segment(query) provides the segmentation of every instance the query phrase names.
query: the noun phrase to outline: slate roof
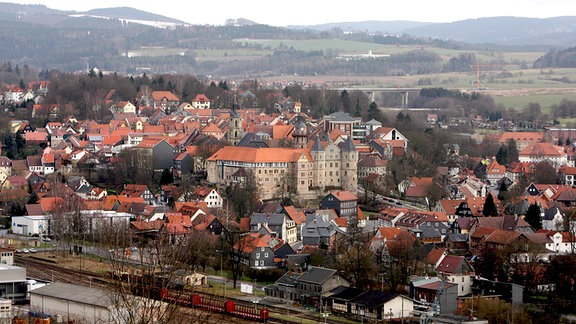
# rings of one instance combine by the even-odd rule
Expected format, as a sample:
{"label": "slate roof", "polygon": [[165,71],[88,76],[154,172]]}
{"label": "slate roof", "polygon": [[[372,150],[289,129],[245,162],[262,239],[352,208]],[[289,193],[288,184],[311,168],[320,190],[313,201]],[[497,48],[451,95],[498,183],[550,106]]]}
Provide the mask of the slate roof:
{"label": "slate roof", "polygon": [[343,286],[339,286],[330,291],[331,294],[329,298],[336,299],[350,301],[358,297],[365,292],[364,290],[357,288]]}
{"label": "slate roof", "polygon": [[337,272],[336,270],[321,267],[317,267],[311,266],[307,271],[303,273],[298,277],[298,281],[303,282],[317,284],[321,285]]}
{"label": "slate roof", "polygon": [[373,290],[369,290],[362,294],[352,300],[353,303],[363,306],[367,308],[376,308],[397,297],[400,294]]}
{"label": "slate roof", "polygon": [[298,274],[292,273],[294,272],[288,271],[290,272],[287,272],[277,280],[276,280],[275,284],[289,286],[295,286],[297,282],[297,280]]}
{"label": "slate roof", "polygon": [[356,148],[350,136],[340,145],[340,149],[344,152],[352,152],[356,151]]}
{"label": "slate roof", "polygon": [[313,143],[313,145],[311,149],[309,150],[312,152],[323,152],[324,150],[324,149],[318,136],[319,135],[317,135]]}
{"label": "slate roof", "polygon": [[285,214],[284,216],[284,214],[272,213],[273,214],[265,213],[253,213],[251,216],[250,223],[251,225],[256,224],[261,224],[266,223],[270,225],[281,225],[284,221]]}
{"label": "slate roof", "polygon": [[544,220],[553,220],[556,214],[557,214],[559,210],[561,214],[564,215],[564,213],[556,206],[554,206],[550,208],[544,210]]}

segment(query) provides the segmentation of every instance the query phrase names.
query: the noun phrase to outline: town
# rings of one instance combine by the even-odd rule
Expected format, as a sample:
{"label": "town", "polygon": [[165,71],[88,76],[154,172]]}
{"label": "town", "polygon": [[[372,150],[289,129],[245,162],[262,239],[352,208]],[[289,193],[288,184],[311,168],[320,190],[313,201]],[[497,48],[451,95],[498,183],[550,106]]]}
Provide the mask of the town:
{"label": "town", "polygon": [[[64,103],[60,92],[66,83],[57,79],[5,85],[1,94],[3,107],[0,170],[2,221],[0,297],[8,299],[5,310],[13,303],[29,305],[29,315],[42,320],[53,318],[75,323],[118,322],[122,317],[145,316],[161,322],[208,318],[210,309],[252,320],[275,321],[274,312],[294,313],[284,323],[301,322],[306,316],[317,321],[416,322],[457,323],[497,323],[542,318],[553,322],[570,313],[574,298],[575,192],[576,129],[562,128],[532,110],[525,120],[519,115],[476,107],[465,115],[438,110],[382,109],[362,91],[322,91],[331,109],[323,111],[313,103],[320,92],[313,84],[261,85],[257,80],[236,84],[194,81],[197,89],[186,94],[190,101],[181,100],[184,92],[169,88],[178,82],[174,76],[120,77],[93,69],[80,75],[61,75],[60,79],[72,78],[74,84],[98,84],[81,106]],[[481,94],[434,88],[411,95],[410,100],[444,97],[470,106],[489,99]],[[58,266],[59,260],[77,260],[80,268],[75,273]],[[540,298],[555,304],[553,311],[536,301]],[[482,133],[462,135],[469,128],[488,130]],[[89,272],[89,263],[99,261],[100,270]],[[187,304],[203,311],[181,311]],[[119,88],[127,84],[135,86],[129,90]],[[229,306],[235,292],[239,299]]]}

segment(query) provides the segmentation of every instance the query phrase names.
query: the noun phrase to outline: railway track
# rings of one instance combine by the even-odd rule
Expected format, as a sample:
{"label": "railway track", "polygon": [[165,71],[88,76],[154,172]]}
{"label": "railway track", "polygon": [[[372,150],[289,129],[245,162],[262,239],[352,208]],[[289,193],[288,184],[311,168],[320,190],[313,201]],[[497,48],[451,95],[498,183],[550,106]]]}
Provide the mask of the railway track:
{"label": "railway track", "polygon": [[51,282],[56,281],[76,284],[98,288],[106,288],[110,283],[103,274],[91,271],[69,268],[53,263],[36,259],[30,256],[15,256],[14,260],[16,265],[26,268],[28,278]]}
{"label": "railway track", "polygon": [[[51,282],[55,281],[76,284],[91,287],[105,289],[110,287],[113,282],[105,274],[84,270],[70,268],[53,263],[34,258],[33,256],[20,256],[16,255],[14,259],[16,265],[27,268],[27,278]],[[256,307],[267,307],[270,311],[270,318],[265,322],[270,323],[275,323],[292,324],[301,323],[300,319],[318,321],[318,314],[306,312],[298,312],[278,306],[262,304]],[[240,323],[253,323],[253,321],[226,316],[222,314],[210,318],[209,322],[222,323],[221,317],[225,316],[227,322]],[[239,298],[229,297],[229,299],[233,299],[238,305],[242,305],[248,307],[254,307],[253,303]],[[223,299],[221,295],[205,292],[201,292],[202,295],[215,299]],[[329,318],[327,323],[342,323],[334,318]],[[290,315],[294,319],[290,319],[285,315]]]}

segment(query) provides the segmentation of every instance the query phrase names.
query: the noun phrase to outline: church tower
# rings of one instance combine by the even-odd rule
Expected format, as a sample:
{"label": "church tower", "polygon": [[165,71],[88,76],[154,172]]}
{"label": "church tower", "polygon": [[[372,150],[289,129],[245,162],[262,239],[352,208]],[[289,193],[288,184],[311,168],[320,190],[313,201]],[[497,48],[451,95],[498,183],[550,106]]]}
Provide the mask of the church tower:
{"label": "church tower", "polygon": [[299,115],[295,124],[294,123],[293,136],[292,134],[293,140],[293,144],[294,148],[298,149],[302,149],[306,147],[308,142],[308,130],[304,119],[305,118],[300,115]]}
{"label": "church tower", "polygon": [[238,105],[235,103],[230,111],[230,115],[229,119],[228,126],[227,138],[231,145],[235,146],[239,143],[243,136],[243,130],[242,119],[238,110]]}

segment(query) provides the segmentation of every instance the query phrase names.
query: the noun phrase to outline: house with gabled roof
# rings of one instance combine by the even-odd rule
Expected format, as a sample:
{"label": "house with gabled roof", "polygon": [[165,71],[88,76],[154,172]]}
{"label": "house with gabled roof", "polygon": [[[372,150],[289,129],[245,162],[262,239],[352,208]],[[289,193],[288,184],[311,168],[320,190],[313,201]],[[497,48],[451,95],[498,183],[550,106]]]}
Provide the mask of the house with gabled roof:
{"label": "house with gabled roof", "polygon": [[186,195],[186,201],[197,201],[204,202],[208,208],[221,208],[223,204],[223,198],[216,189],[217,188],[202,186],[198,186],[191,192]]}
{"label": "house with gabled roof", "polygon": [[120,195],[127,198],[141,198],[147,203],[145,204],[154,205],[156,200],[152,192],[147,185],[131,184],[125,184],[122,191]]}
{"label": "house with gabled roof", "polygon": [[317,214],[306,214],[306,221],[302,229],[302,243],[304,246],[308,245],[332,247],[336,240],[336,236],[338,233],[342,234],[337,226],[329,220]]}
{"label": "house with gabled roof", "polygon": [[208,97],[204,94],[197,94],[191,102],[192,107],[195,109],[210,109],[211,102],[210,101]]}
{"label": "house with gabled roof", "polygon": [[151,96],[153,106],[154,110],[159,108],[168,113],[173,112],[171,111],[176,111],[180,103],[180,98],[170,91],[152,91]]}
{"label": "house with gabled roof", "polygon": [[172,171],[175,178],[182,178],[183,175],[189,175],[194,169],[194,158],[187,151],[183,151],[179,153],[174,157],[174,166]]}
{"label": "house with gabled roof", "polygon": [[[448,314],[453,315],[458,309],[457,299],[458,295],[458,285],[447,280],[444,280],[439,277],[423,277],[419,278],[416,278],[410,282],[410,297],[420,302],[431,304],[438,300],[440,314]],[[439,290],[442,294],[438,294]]]}
{"label": "house with gabled roof", "polygon": [[435,248],[431,250],[430,250],[426,256],[424,257],[423,262],[425,265],[426,269],[428,272],[433,271],[436,269],[444,258],[444,257],[448,255],[448,250],[443,248]]}
{"label": "house with gabled roof", "polygon": [[296,229],[296,241],[301,241],[302,233],[302,229],[306,221],[306,217],[305,213],[301,210],[297,208],[292,205],[287,205],[282,207],[282,211],[281,212],[283,213],[294,222]]}
{"label": "house with gabled roof", "polygon": [[333,191],[320,200],[320,209],[334,209],[340,217],[344,217],[349,219],[355,221],[357,214],[358,198],[355,194],[349,191],[343,190],[338,191]]}
{"label": "house with gabled roof", "polygon": [[208,233],[212,235],[221,235],[227,231],[226,227],[222,224],[221,220],[212,214],[207,215],[203,215],[203,217],[196,217],[193,222],[195,231],[204,232]]}
{"label": "house with gabled roof", "polygon": [[442,199],[437,202],[437,204],[433,211],[436,211],[443,212],[447,215],[449,223],[454,223],[457,219],[458,217],[457,210],[460,205],[463,201],[464,200],[458,199]]}
{"label": "house with gabled roof", "polygon": [[[379,139],[383,141],[398,141],[402,146],[403,151],[406,152],[407,148],[408,140],[404,135],[394,128],[388,127],[377,127],[370,135],[370,139]],[[392,143],[394,142],[389,142]]]}
{"label": "house with gabled roof", "polygon": [[250,217],[250,222],[249,224],[251,232],[258,232],[262,227],[266,227],[267,231],[274,237],[277,237],[291,244],[297,242],[297,228],[295,222],[283,213],[253,213]]}
{"label": "house with gabled roof", "polygon": [[427,192],[428,188],[430,188],[434,182],[434,179],[431,177],[409,177],[398,184],[398,190],[402,193],[407,197],[425,197]]}
{"label": "house with gabled roof", "polygon": [[178,150],[166,140],[162,138],[148,138],[143,140],[140,144],[133,148],[138,153],[140,158],[150,163],[155,170],[169,169],[173,167],[174,161],[174,157],[178,154]]}
{"label": "house with gabled roof", "polygon": [[488,185],[492,187],[495,187],[499,181],[501,179],[506,176],[507,172],[507,169],[505,165],[500,165],[494,157],[490,162],[490,163],[487,167],[485,177],[486,175],[486,180]]}
{"label": "house with gabled roof", "polygon": [[573,254],[575,249],[576,237],[575,233],[565,231],[561,231],[547,230],[542,229],[536,232],[539,233],[545,233],[550,239],[550,241],[546,243],[546,249],[556,254],[564,255],[569,254]]}
{"label": "house with gabled roof", "polygon": [[446,255],[435,269],[439,276],[450,282],[454,283],[458,285],[458,291],[457,295],[460,297],[470,295],[472,292],[472,282],[475,275],[474,269],[468,260],[464,256]]}
{"label": "house with gabled roof", "polygon": [[162,220],[147,221],[141,220],[136,221],[132,221],[130,224],[130,228],[135,235],[150,239],[155,239],[163,226],[165,222]]}
{"label": "house with gabled roof", "polygon": [[389,250],[399,246],[412,246],[417,240],[414,234],[403,228],[389,227],[379,227],[369,243],[369,249],[382,261],[390,261],[390,255]]}
{"label": "house with gabled roof", "polygon": [[190,201],[182,202],[176,201],[174,206],[174,210],[190,217],[191,221],[194,222],[196,218],[203,217],[208,214],[208,209],[207,205],[203,202],[194,202]]}
{"label": "house with gabled roof", "polygon": [[243,237],[234,245],[234,250],[238,252],[242,263],[255,269],[268,269],[277,267],[274,261],[275,255],[273,249],[276,245],[281,244],[281,239],[273,238],[270,234],[254,233],[249,233]]}

